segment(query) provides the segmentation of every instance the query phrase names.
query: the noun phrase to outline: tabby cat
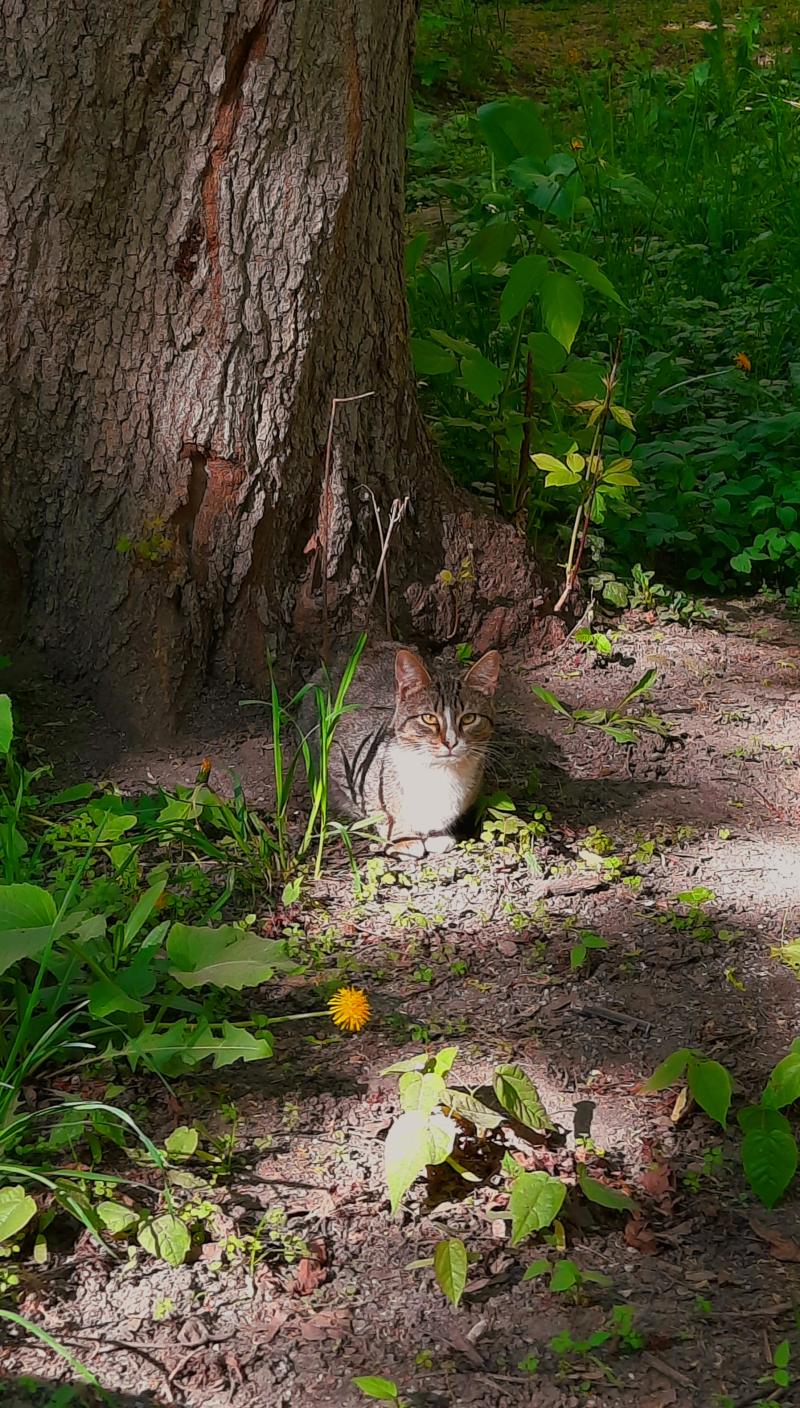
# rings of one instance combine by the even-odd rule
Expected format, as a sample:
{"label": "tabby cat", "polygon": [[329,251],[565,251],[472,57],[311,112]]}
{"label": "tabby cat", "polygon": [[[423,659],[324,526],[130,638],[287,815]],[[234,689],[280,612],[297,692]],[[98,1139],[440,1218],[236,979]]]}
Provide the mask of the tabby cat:
{"label": "tabby cat", "polygon": [[455,843],[451,830],[476,800],[481,786],[488,744],[494,730],[494,697],[500,674],[500,654],[493,649],[458,676],[429,671],[416,652],[389,642],[371,647],[362,658],[346,699],[348,709],[337,725],[329,758],[329,795],[332,808],[344,816],[356,819],[379,815],[378,831],[392,848],[417,856],[448,851]]}

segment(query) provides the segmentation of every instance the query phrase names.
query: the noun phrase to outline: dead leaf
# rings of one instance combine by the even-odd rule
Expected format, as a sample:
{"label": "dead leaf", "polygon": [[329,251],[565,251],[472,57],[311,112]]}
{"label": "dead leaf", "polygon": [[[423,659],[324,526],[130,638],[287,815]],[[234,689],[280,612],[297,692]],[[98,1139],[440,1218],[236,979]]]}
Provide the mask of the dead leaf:
{"label": "dead leaf", "polygon": [[759,1238],[768,1243],[772,1254],[779,1260],[790,1262],[800,1262],[800,1244],[784,1234],[762,1222],[754,1216],[750,1216],[749,1223],[752,1230]]}
{"label": "dead leaf", "polygon": [[624,1236],[625,1242],[630,1246],[646,1255],[657,1255],[658,1247],[655,1235],[651,1227],[640,1216],[632,1216],[625,1225]]}
{"label": "dead leaf", "polygon": [[674,1103],[670,1116],[671,1121],[675,1124],[679,1123],[693,1105],[692,1097],[688,1087],[683,1087],[679,1093]]}
{"label": "dead leaf", "polygon": [[447,1340],[451,1347],[462,1354],[474,1368],[482,1371],[485,1367],[485,1363],[470,1341],[460,1330],[452,1320],[447,1325],[445,1332]]}
{"label": "dead leaf", "polygon": [[671,1204],[671,1194],[673,1190],[673,1175],[667,1164],[657,1163],[644,1171],[640,1180],[640,1187],[648,1196],[659,1202],[667,1202]]}
{"label": "dead leaf", "polygon": [[327,1279],[327,1271],[326,1267],[327,1255],[324,1243],[318,1240],[309,1244],[309,1255],[302,1258],[298,1264],[297,1270],[290,1286],[290,1292],[295,1295],[305,1296],[317,1289]]}
{"label": "dead leaf", "polygon": [[288,1316],[286,1312],[276,1308],[269,1316],[254,1321],[251,1326],[252,1335],[259,1343],[268,1344],[272,1341],[287,1322]]}
{"label": "dead leaf", "polygon": [[349,1328],[352,1313],[346,1308],[330,1311],[321,1311],[306,1320],[301,1322],[299,1326],[300,1335],[305,1341],[316,1341],[334,1338],[339,1340]]}

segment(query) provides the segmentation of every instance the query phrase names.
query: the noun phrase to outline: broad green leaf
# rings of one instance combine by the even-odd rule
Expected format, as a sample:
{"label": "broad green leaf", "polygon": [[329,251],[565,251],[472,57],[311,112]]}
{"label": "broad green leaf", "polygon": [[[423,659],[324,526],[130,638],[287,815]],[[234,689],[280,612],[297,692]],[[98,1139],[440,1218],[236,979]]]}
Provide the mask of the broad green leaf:
{"label": "broad green leaf", "polygon": [[413,363],[416,373],[421,376],[440,375],[452,372],[456,366],[456,359],[452,352],[429,340],[418,338],[412,338],[410,342]]}
{"label": "broad green leaf", "polygon": [[569,1259],[562,1259],[554,1266],[551,1277],[549,1289],[554,1292],[564,1292],[575,1286],[579,1280],[579,1274],[578,1269],[574,1262]]}
{"label": "broad green leaf", "polygon": [[0,1188],[0,1242],[6,1242],[17,1236],[37,1214],[37,1206],[35,1200],[25,1192],[24,1187],[15,1185]]}
{"label": "broad green leaf", "polygon": [[165,1140],[165,1151],[171,1158],[182,1157],[190,1157],[196,1152],[199,1141],[199,1135],[196,1128],[188,1126],[178,1126]]}
{"label": "broad green leaf", "polygon": [[275,972],[293,972],[297,966],[287,957],[285,944],[280,941],[268,940],[229,925],[218,928],[198,927],[174,923],[167,939],[167,952],[170,962],[170,973],[184,987],[193,988],[208,984],[238,991],[245,987],[258,985],[273,977]]}
{"label": "broad green leaf", "polygon": [[173,1214],[164,1214],[140,1225],[136,1238],[143,1249],[174,1268],[181,1266],[185,1261],[191,1247],[191,1238],[186,1224]]}
{"label": "broad green leaf", "polygon": [[467,1252],[464,1243],[459,1238],[440,1241],[434,1249],[434,1272],[437,1283],[447,1298],[454,1306],[458,1307],[466,1285],[468,1266]]}
{"label": "broad green leaf", "polygon": [[134,1209],[113,1201],[103,1201],[97,1204],[96,1210],[99,1220],[107,1231],[115,1236],[122,1235],[129,1231],[139,1223],[140,1216]]}
{"label": "broad green leaf", "polygon": [[545,479],[545,487],[569,487],[581,482],[581,475],[575,471],[566,466],[562,466],[557,469],[549,471]]}
{"label": "broad green leaf", "polygon": [[6,694],[0,694],[0,756],[6,756],[10,750],[13,737],[13,717],[10,697]]}
{"label": "broad green leaf", "polygon": [[682,1077],[691,1053],[688,1048],[682,1048],[674,1052],[659,1065],[648,1080],[641,1087],[644,1093],[658,1092],[676,1083]]}
{"label": "broad green leaf", "polygon": [[420,232],[410,240],[406,247],[405,254],[405,271],[407,278],[413,277],[420,259],[429,242],[429,235],[424,232]]}
{"label": "broad green leaf", "polygon": [[595,261],[586,255],[565,250],[561,250],[557,256],[560,261],[566,264],[582,277],[585,282],[609,299],[624,307],[624,303],[611,282]]}
{"label": "broad green leaf", "polygon": [[497,399],[503,384],[503,377],[499,368],[486,358],[479,354],[472,357],[463,359],[461,365],[461,379],[465,387],[486,406]]}
{"label": "broad green leaf", "polygon": [[543,332],[535,332],[528,337],[527,345],[532,356],[535,380],[537,373],[553,374],[560,372],[566,360],[567,354],[562,345],[547,333]]}
{"label": "broad green leaf", "polygon": [[443,1102],[446,1094],[446,1086],[442,1077],[434,1072],[423,1073],[411,1071],[401,1075],[398,1086],[401,1104],[404,1111],[417,1111],[425,1116],[430,1115],[437,1106]]}
{"label": "broad green leaf", "polygon": [[724,1066],[713,1060],[690,1056],[687,1071],[687,1080],[689,1088],[698,1105],[725,1129],[731,1100],[732,1086],[730,1075]]}
{"label": "broad green leaf", "polygon": [[391,1210],[395,1214],[403,1195],[428,1165],[443,1162],[451,1152],[455,1141],[455,1125],[449,1120],[450,1134],[440,1123],[434,1131],[432,1119],[416,1111],[401,1114],[389,1131],[384,1148],[385,1175],[390,1196]]}
{"label": "broad green leaf", "polygon": [[126,945],[131,943],[136,937],[152,913],[166,886],[167,878],[166,874],[157,881],[141,896],[126,922],[124,930],[124,941]]}
{"label": "broad green leaf", "polygon": [[364,1376],[353,1378],[354,1385],[367,1397],[386,1402],[396,1402],[399,1397],[399,1392],[396,1384],[392,1381],[376,1376]]}
{"label": "broad green leaf", "polygon": [[503,1123],[503,1116],[492,1110],[476,1097],[468,1092],[449,1089],[446,1095],[445,1106],[459,1117],[468,1120],[482,1133],[487,1130],[496,1128]]}
{"label": "broad green leaf", "polygon": [[518,226],[512,221],[501,220],[489,225],[484,226],[476,232],[460,252],[457,262],[463,267],[475,263],[490,274],[505,259],[518,236]]}
{"label": "broad green leaf", "polygon": [[769,1208],[775,1206],[795,1175],[798,1162],[798,1153],[796,1140],[786,1117],[775,1110],[753,1107],[740,1112],[739,1121],[745,1131],[741,1150],[743,1166],[748,1182],[761,1202]]}
{"label": "broad green leaf", "polygon": [[800,1051],[794,1050],[774,1067],[762,1097],[762,1103],[778,1110],[800,1099]]}
{"label": "broad green leaf", "polygon": [[512,267],[500,301],[499,318],[501,324],[508,324],[519,314],[539,288],[548,269],[548,262],[542,254],[528,254],[521,257]]}
{"label": "broad green leaf", "polygon": [[0,932],[40,928],[45,926],[49,930],[56,918],[57,911],[53,899],[46,890],[31,884],[12,884],[0,886]]}
{"label": "broad green leaf", "polygon": [[117,1012],[139,1013],[145,1010],[142,1002],[129,994],[113,979],[108,977],[90,984],[88,992],[90,1014],[97,1018],[103,1018]]}
{"label": "broad green leaf", "polygon": [[515,1064],[499,1065],[495,1071],[493,1085],[494,1091],[498,1101],[516,1121],[535,1131],[551,1131],[555,1128],[542,1103],[536,1087],[519,1065]]}
{"label": "broad green leaf", "polygon": [[589,1201],[606,1208],[619,1211],[624,1210],[634,1212],[638,1209],[638,1205],[631,1197],[611,1188],[590,1176],[581,1163],[578,1167],[578,1179],[580,1188]]}
{"label": "broad green leaf", "polygon": [[219,1069],[238,1061],[249,1062],[271,1058],[274,1050],[274,1042],[271,1034],[262,1030],[257,1037],[243,1027],[224,1021],[222,1025],[222,1033],[213,1056],[213,1069]]}
{"label": "broad green leaf", "polygon": [[465,339],[458,339],[439,329],[429,329],[429,335],[435,342],[445,348],[450,350],[460,357],[477,355],[479,351],[478,347]]}
{"label": "broad green leaf", "polygon": [[546,453],[537,453],[531,455],[531,459],[538,468],[547,473],[559,471],[563,471],[566,468],[562,461],[551,455]]}
{"label": "broad green leaf", "polygon": [[381,1076],[385,1076],[393,1074],[398,1074],[407,1071],[421,1071],[428,1063],[428,1057],[423,1053],[396,1062],[381,1071]]}
{"label": "broad green leaf", "polygon": [[558,713],[565,717],[571,718],[572,716],[570,712],[566,707],[552,692],[541,686],[533,685],[531,688],[532,692],[544,703]]}
{"label": "broad green leaf", "polygon": [[602,365],[591,360],[575,357],[570,359],[562,371],[554,376],[554,383],[561,396],[572,404],[594,401],[601,401],[605,393],[604,372]]}
{"label": "broad green leaf", "polygon": [[530,157],[541,162],[545,162],[552,152],[552,141],[542,121],[537,107],[531,100],[516,98],[509,100],[499,100],[482,105],[477,112],[477,121],[486,142],[499,166],[504,167],[520,157]]}
{"label": "broad green leaf", "polygon": [[558,1214],[565,1198],[566,1188],[559,1180],[542,1171],[529,1172],[523,1171],[515,1178],[510,1195],[509,1208],[512,1218],[512,1245],[516,1245],[533,1232],[549,1226]]}
{"label": "broad green leaf", "polygon": [[632,432],[634,428],[632,416],[628,410],[616,404],[611,404],[610,411],[612,418],[618,423]]}
{"label": "broad green leaf", "polygon": [[540,292],[542,314],[546,330],[569,351],[571,348],[582,317],[584,304],[582,291],[574,279],[562,274],[551,272],[542,281]]}
{"label": "broad green leaf", "polygon": [[459,1048],[456,1046],[442,1048],[436,1055],[433,1064],[433,1070],[435,1074],[442,1076],[448,1075],[458,1055]]}
{"label": "broad green leaf", "polygon": [[539,1259],[530,1265],[525,1272],[523,1276],[524,1281],[535,1279],[542,1275],[547,1274],[550,1270],[550,1264],[547,1259]]}
{"label": "broad green leaf", "polygon": [[750,557],[746,551],[735,555],[730,558],[730,566],[736,571],[745,574],[749,574],[752,569],[752,562]]}

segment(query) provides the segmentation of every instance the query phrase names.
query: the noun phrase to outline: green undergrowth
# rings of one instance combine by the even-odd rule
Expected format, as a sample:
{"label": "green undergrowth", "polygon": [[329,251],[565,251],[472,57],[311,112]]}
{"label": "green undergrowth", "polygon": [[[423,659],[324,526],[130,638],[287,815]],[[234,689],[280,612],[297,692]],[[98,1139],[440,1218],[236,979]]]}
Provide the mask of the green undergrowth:
{"label": "green undergrowth", "polygon": [[[581,484],[577,475],[553,476],[546,456],[586,455],[592,442],[586,407],[600,398],[621,336],[615,398],[632,419],[609,426],[607,452],[631,464],[627,479],[604,484],[592,517],[585,562],[626,575],[636,563],[681,587],[715,593],[765,583],[786,590],[800,577],[800,492],[794,467],[800,448],[800,357],[797,344],[800,238],[797,202],[790,197],[800,173],[800,65],[796,41],[764,48],[758,11],[724,14],[712,3],[707,30],[692,35],[705,54],[680,68],[624,45],[625,58],[600,53],[584,64],[564,61],[541,104],[508,91],[526,82],[515,70],[505,13],[463,3],[477,12],[496,59],[484,65],[481,103],[468,82],[458,94],[459,60],[443,85],[420,73],[409,145],[408,287],[421,399],[445,459],[457,477],[525,526],[540,550],[565,558]],[[459,53],[452,3],[426,6],[422,30],[438,14],[437,55]],[[635,17],[624,11],[619,22],[635,28]]]}

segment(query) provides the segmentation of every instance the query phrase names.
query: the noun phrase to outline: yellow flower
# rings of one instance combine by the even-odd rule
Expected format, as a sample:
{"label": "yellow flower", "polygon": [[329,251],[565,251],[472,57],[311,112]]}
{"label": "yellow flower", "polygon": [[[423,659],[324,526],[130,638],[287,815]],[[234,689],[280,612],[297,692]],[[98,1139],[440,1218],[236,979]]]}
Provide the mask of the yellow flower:
{"label": "yellow flower", "polygon": [[578,64],[581,60],[581,53],[575,46],[569,46],[565,52],[565,58],[567,62],[572,65]]}
{"label": "yellow flower", "polygon": [[745,372],[750,372],[752,368],[750,359],[743,351],[736,354],[734,361],[736,366]]}
{"label": "yellow flower", "polygon": [[327,1004],[333,1023],[346,1031],[359,1032],[370,1020],[371,1012],[367,996],[360,988],[344,987],[337,990]]}
{"label": "yellow flower", "polygon": [[577,138],[573,138],[570,142],[570,146],[573,151],[578,151],[583,150],[584,144],[581,139]]}

